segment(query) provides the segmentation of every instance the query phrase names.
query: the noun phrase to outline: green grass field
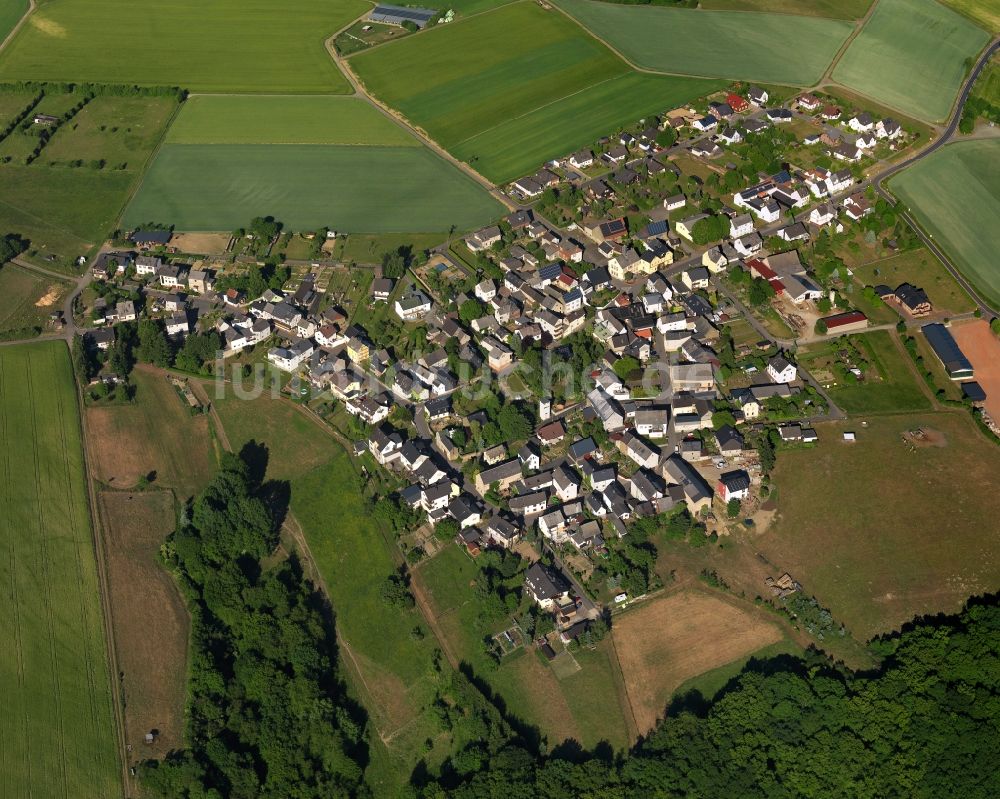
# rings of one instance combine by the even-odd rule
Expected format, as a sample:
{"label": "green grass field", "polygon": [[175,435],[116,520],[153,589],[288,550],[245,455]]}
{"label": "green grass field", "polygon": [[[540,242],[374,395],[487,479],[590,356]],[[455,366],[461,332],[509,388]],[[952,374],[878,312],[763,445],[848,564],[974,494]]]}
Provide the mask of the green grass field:
{"label": "green grass field", "polygon": [[4,442],[0,502],[3,513],[3,556],[0,560],[0,620],[0,659],[4,701],[0,735],[3,746],[3,766],[0,770],[0,795],[10,797],[122,796],[117,767],[111,684],[108,673],[75,388],[67,349],[63,341],[0,348],[0,436]]}
{"label": "green grass field", "polygon": [[857,278],[866,285],[876,285],[883,283],[893,288],[904,282],[908,282],[925,290],[935,309],[955,314],[974,311],[975,306],[971,299],[935,256],[923,247],[856,267],[852,270]]}
{"label": "green grass field", "polygon": [[849,20],[858,19],[864,16],[874,0],[701,0],[700,7],[711,10],[729,10],[786,13]]}
{"label": "green grass field", "polygon": [[[910,366],[907,356],[896,345],[889,331],[880,330],[849,336],[850,340],[858,345],[862,355],[870,365],[870,372],[864,380],[854,385],[836,385],[828,390],[835,404],[848,413],[860,414],[928,410],[930,404]],[[798,357],[811,370],[822,369],[832,354],[840,348],[835,339],[820,344],[808,345],[801,350]]]}
{"label": "green grass field", "polygon": [[994,55],[977,80],[972,93],[973,97],[981,98],[994,105],[1000,106],[1000,56]]}
{"label": "green grass field", "polygon": [[349,61],[370,92],[398,110],[447,149],[499,183],[536,169],[545,159],[568,152],[619,126],[717,89],[716,83],[638,76],[609,49],[554,10],[544,10],[535,4],[518,3],[360,54]]}
{"label": "green grass field", "polygon": [[4,126],[23,112],[34,98],[33,94],[18,92],[0,92],[0,126]]}
{"label": "green grass field", "polygon": [[[861,642],[924,613],[955,612],[969,596],[994,591],[1000,579],[1000,526],[989,521],[1000,517],[1000,494],[983,488],[993,484],[1000,469],[1000,449],[984,438],[964,411],[873,417],[865,429],[851,421],[816,425],[820,442],[818,448],[780,452],[772,482],[779,487],[778,516],[767,531],[754,536],[753,548],[794,576]],[[901,437],[904,432],[918,428],[935,432],[942,444],[909,448]],[[841,440],[843,430],[856,431],[857,441],[849,444]]]}
{"label": "green grass field", "polygon": [[165,140],[175,144],[298,144],[419,146],[419,142],[408,132],[368,103],[354,97],[318,96],[266,96],[205,95],[188,98]]}
{"label": "green grass field", "polygon": [[24,14],[28,11],[29,5],[27,0],[3,0],[0,3],[0,41],[2,41],[11,31]]}
{"label": "green grass field", "polygon": [[989,233],[996,231],[996,222],[1000,215],[1000,140],[992,139],[951,144],[905,170],[890,181],[891,190],[909,207],[922,226],[929,232],[962,272],[993,305],[1000,305],[1000,267],[997,263],[995,240]]}
{"label": "green grass field", "polygon": [[123,218],[127,224],[157,221],[172,223],[182,230],[230,231],[257,215],[273,215],[293,230],[312,230],[325,225],[338,231],[367,233],[442,230],[452,226],[461,231],[481,226],[501,215],[503,207],[470,178],[424,147],[370,147],[307,145],[166,145],[159,153]]}
{"label": "green grass field", "polygon": [[852,29],[849,22],[813,17],[752,12],[740,13],[646,6],[623,5],[585,0],[557,0],[558,5],[638,66],[657,71],[797,85],[811,85],[819,79]]}
{"label": "green grass field", "polygon": [[940,0],[946,5],[975,21],[978,25],[995,34],[1000,32],[1000,0]]}
{"label": "green grass field", "polygon": [[843,84],[918,119],[937,121],[946,119],[966,73],[965,60],[976,55],[988,41],[989,36],[967,19],[932,0],[880,0],[871,18],[844,54],[833,72],[833,78]]}
{"label": "green grass field", "polygon": [[261,0],[222,0],[208,5],[197,0],[169,0],[165,2],[114,0],[48,0],[35,11],[0,56],[0,78],[7,80],[61,80],[179,86],[201,92],[250,92],[349,93],[349,85],[325,50],[324,39],[370,7],[360,0],[330,0],[322,3],[294,0],[278,5]]}

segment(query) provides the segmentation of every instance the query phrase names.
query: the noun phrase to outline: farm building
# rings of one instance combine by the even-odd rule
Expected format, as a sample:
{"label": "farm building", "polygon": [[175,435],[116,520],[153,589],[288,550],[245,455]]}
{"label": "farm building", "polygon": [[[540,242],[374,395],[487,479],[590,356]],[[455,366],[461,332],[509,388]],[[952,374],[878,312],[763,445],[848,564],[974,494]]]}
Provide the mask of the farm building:
{"label": "farm building", "polygon": [[974,374],[973,366],[966,357],[949,331],[942,324],[934,323],[925,325],[921,329],[932,348],[952,380],[963,380],[972,378]]}
{"label": "farm building", "polygon": [[368,18],[372,21],[392,25],[401,26],[406,22],[410,22],[423,29],[428,23],[438,12],[434,10],[422,8],[412,8],[383,4],[375,7]]}
{"label": "farm building", "polygon": [[834,334],[846,333],[866,329],[868,325],[868,319],[862,312],[854,310],[826,317],[822,320],[826,325],[829,333]]}

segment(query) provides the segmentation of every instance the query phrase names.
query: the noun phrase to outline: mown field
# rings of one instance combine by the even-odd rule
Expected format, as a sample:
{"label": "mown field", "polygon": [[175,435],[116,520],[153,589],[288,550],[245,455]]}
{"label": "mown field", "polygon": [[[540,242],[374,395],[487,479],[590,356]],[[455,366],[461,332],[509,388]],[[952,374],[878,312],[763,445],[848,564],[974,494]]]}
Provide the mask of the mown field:
{"label": "mown field", "polygon": [[0,481],[0,507],[3,513],[3,556],[0,560],[0,642],[0,681],[3,685],[4,709],[0,722],[3,756],[0,771],[0,795],[7,797],[121,797],[114,727],[112,683],[108,672],[76,396],[68,351],[63,341],[0,348],[0,439],[4,442]]}
{"label": "mown field", "polygon": [[368,90],[399,111],[447,149],[493,180],[503,182],[535,169],[547,158],[572,151],[601,133],[717,88],[714,83],[678,83],[668,79],[639,81],[628,66],[603,45],[559,13],[528,3],[518,3],[351,57],[350,66],[364,82]]}
{"label": "mown field", "polygon": [[170,145],[162,148],[125,213],[125,225],[153,221],[169,223],[182,230],[225,231],[239,227],[255,216],[273,215],[292,230],[312,230],[325,225],[338,231],[367,233],[423,231],[449,229],[466,230],[486,224],[500,215],[504,208],[477,183],[426,148],[391,146],[367,147],[312,145]]}
{"label": "mown field", "polygon": [[856,277],[865,285],[885,284],[894,289],[902,283],[908,282],[925,290],[935,309],[957,314],[974,311],[974,303],[937,258],[924,248],[920,247],[884,259],[873,261],[852,269]]}
{"label": "mown field", "polygon": [[[864,379],[853,385],[836,384],[828,389],[831,398],[844,412],[862,414],[927,410],[931,405],[912,369],[907,355],[898,347],[893,339],[896,334],[883,330],[848,336],[848,340],[857,345],[861,354],[870,365]],[[804,346],[798,354],[800,361],[825,385],[830,385],[827,366],[841,347],[837,339],[830,339],[823,342]]]}
{"label": "mown field", "polygon": [[728,10],[770,12],[794,14],[849,20],[862,18],[874,0],[701,0],[700,7],[711,10]]}
{"label": "mown field", "polygon": [[849,22],[796,15],[752,12],[740,13],[648,6],[622,5],[591,0],[557,0],[558,5],[639,67],[666,72],[797,85],[810,85],[818,81],[853,28]]}
{"label": "mown field", "polygon": [[993,305],[1000,304],[1000,267],[997,263],[995,241],[988,233],[996,230],[996,222],[1000,215],[1000,139],[952,143],[908,168],[890,181],[890,188],[911,210],[917,219],[960,270]]}
{"label": "mown field", "polygon": [[[967,413],[939,413],[874,417],[864,429],[853,422],[818,424],[819,447],[781,452],[772,479],[779,488],[778,515],[770,529],[754,539],[753,546],[781,569],[789,571],[861,641],[924,613],[955,612],[968,596],[997,590],[1000,579],[1000,527],[990,521],[1000,517],[1000,494],[988,489],[1000,471],[1000,449],[982,437]],[[943,435],[943,446],[907,447],[901,434],[920,427]],[[852,444],[841,441],[843,430],[855,430],[858,440]]]}
{"label": "mown field", "polygon": [[678,106],[723,87],[724,82],[681,77],[648,75],[631,71],[555,101],[544,107],[503,121],[454,145],[451,152],[494,181],[501,183],[531,172],[547,160],[564,155],[628,124]]}
{"label": "mown field", "polygon": [[491,667],[480,643],[484,636],[502,631],[511,623],[507,619],[485,628],[479,621],[483,606],[474,589],[479,569],[459,547],[449,545],[418,569],[413,578],[426,594],[431,610],[447,640],[449,648],[459,660],[470,663],[474,669],[502,699],[508,713],[529,726],[536,727],[552,746],[566,739],[576,739],[589,748],[604,740],[617,748],[624,748],[630,740],[630,728],[624,703],[624,688],[610,641],[604,641],[594,650],[580,650],[573,655],[581,668],[573,673],[561,674],[536,654],[533,645],[505,657],[498,668]]}
{"label": "mown field", "polygon": [[932,0],[881,0],[861,33],[852,42],[833,71],[833,79],[915,118],[934,121],[946,120],[966,74],[965,59],[976,56],[989,39],[988,34],[967,19]]}
{"label": "mown field", "polygon": [[0,55],[0,80],[61,80],[179,86],[202,92],[250,92],[349,93],[349,85],[325,50],[323,40],[369,7],[360,0],[333,0],[323,3],[293,0],[278,5],[260,0],[220,0],[209,5],[195,0],[170,0],[166,2],[115,0],[51,0],[40,5]]}
{"label": "mown field", "polygon": [[295,144],[419,146],[419,142],[404,129],[368,103],[354,97],[310,96],[201,95],[188,98],[165,140],[174,144]]}
{"label": "mown field", "polygon": [[191,415],[186,403],[161,372],[139,365],[130,376],[136,390],[134,403],[119,405],[91,406],[86,409],[88,448],[92,458],[95,479],[114,489],[130,489],[143,477],[155,473],[152,486],[171,488],[182,502],[202,491],[211,478],[216,465],[208,419],[205,414]]}

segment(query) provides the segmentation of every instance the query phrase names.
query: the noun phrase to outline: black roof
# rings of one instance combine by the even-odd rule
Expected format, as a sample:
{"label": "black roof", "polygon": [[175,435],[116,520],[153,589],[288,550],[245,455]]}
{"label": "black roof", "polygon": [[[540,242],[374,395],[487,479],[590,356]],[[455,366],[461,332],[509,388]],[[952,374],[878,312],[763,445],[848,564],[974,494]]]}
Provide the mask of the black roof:
{"label": "black roof", "polygon": [[961,383],[964,397],[973,402],[982,402],[986,400],[987,394],[978,382],[972,381]]}
{"label": "black roof", "polygon": [[942,362],[951,377],[966,375],[971,377],[973,373],[973,367],[964,354],[948,330],[941,324],[934,323],[925,325],[921,329],[935,353]]}

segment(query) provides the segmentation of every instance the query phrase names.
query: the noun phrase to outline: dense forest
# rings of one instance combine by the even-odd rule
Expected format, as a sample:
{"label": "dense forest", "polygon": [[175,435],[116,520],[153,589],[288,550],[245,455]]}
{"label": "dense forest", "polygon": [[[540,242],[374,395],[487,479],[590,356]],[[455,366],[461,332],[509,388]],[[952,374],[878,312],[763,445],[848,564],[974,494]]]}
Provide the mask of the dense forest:
{"label": "dense forest", "polygon": [[[1000,603],[994,598],[973,601],[961,615],[922,620],[870,645],[882,666],[867,674],[836,667],[818,653],[753,662],[711,702],[696,694],[677,699],[667,719],[627,755],[601,748],[589,753],[568,741],[547,754],[539,751],[536,736],[505,718],[468,672],[448,672],[434,706],[454,754],[438,769],[417,765],[407,793],[418,799],[564,799],[646,799],[652,797],[851,797],[993,798],[1000,793]],[[243,461],[227,455],[218,476],[195,502],[163,552],[186,593],[193,620],[187,750],[143,767],[142,780],[152,795],[167,797],[329,797],[370,796],[363,774],[368,757],[363,712],[346,695],[338,676],[332,620],[320,597],[292,559],[265,566],[276,545],[282,492],[254,478]]]}
{"label": "dense forest", "polygon": [[363,716],[347,699],[338,678],[333,628],[318,594],[293,561],[285,559],[268,568],[261,562],[277,545],[282,493],[253,479],[245,462],[227,454],[217,476],[195,504],[163,551],[185,592],[192,615],[187,741],[189,749],[142,769],[143,782],[153,795],[182,799],[234,797],[348,797],[360,793],[363,774]]}

